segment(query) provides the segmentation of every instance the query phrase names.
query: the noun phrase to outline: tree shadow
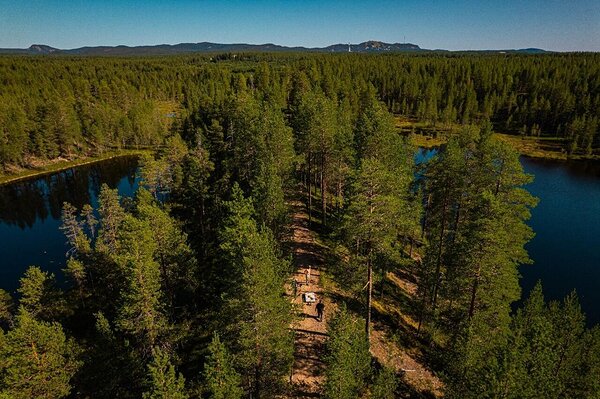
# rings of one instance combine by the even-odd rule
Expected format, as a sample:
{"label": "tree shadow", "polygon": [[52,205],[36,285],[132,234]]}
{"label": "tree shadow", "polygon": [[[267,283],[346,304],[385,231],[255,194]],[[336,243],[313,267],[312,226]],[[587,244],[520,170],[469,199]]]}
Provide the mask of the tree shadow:
{"label": "tree shadow", "polygon": [[316,315],[309,314],[304,312],[303,312],[299,314],[300,317],[305,318],[310,318],[314,319],[318,321],[318,319]]}
{"label": "tree shadow", "polygon": [[[395,373],[397,385],[394,395],[395,398],[410,399],[437,399],[434,393],[430,391],[422,391],[418,390],[407,381],[405,377],[406,372],[400,371]],[[383,365],[376,358],[372,358],[372,367],[375,373],[379,372],[383,369]]]}
{"label": "tree shadow", "polygon": [[434,393],[430,391],[418,391],[405,380],[403,374],[400,374],[398,380],[399,384],[396,390],[396,397],[406,399],[437,399]]}
{"label": "tree shadow", "polygon": [[[384,304],[386,311],[381,313],[377,308],[373,312],[373,318],[387,333],[395,333],[399,343],[403,347],[409,349],[416,349],[420,355],[416,357],[419,361],[430,366],[431,370],[437,371],[441,371],[442,367],[440,362],[434,354],[441,350],[441,349],[432,339],[424,328],[418,329],[418,321],[421,316],[420,311],[420,299],[416,292],[410,293],[389,279],[387,279],[383,298],[379,297],[375,298]],[[397,269],[390,273],[399,279],[416,283],[414,275],[410,269]],[[409,323],[407,319],[411,320],[413,324]],[[378,289],[377,293],[379,296],[380,292]]]}

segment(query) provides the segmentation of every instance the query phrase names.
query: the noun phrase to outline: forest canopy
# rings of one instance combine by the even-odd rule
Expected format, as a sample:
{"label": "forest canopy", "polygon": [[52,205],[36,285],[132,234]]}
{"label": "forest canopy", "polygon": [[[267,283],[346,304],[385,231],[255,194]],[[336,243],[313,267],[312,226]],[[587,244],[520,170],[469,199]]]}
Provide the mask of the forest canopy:
{"label": "forest canopy", "polygon": [[423,54],[356,55],[310,54],[220,54],[196,56],[119,58],[99,58],[0,56],[0,163],[25,165],[30,157],[50,158],[97,154],[112,148],[160,145],[171,124],[191,124],[200,112],[205,115],[224,109],[228,96],[241,90],[260,90],[276,107],[285,108],[293,105],[297,91],[302,87],[317,88],[355,112],[360,108],[360,93],[372,86],[390,112],[423,121],[432,125],[467,124],[489,119],[498,131],[527,136],[562,138],[569,153],[587,155],[595,153],[600,146],[600,62],[597,54],[492,55],[427,53]]}

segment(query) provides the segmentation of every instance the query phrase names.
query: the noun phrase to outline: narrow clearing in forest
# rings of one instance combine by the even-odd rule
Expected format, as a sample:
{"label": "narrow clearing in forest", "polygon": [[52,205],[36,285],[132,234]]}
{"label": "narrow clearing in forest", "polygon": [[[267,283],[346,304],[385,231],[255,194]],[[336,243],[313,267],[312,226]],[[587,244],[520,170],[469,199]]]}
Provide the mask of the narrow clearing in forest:
{"label": "narrow clearing in forest", "polygon": [[[321,273],[325,266],[325,256],[330,249],[320,242],[316,232],[309,227],[307,210],[304,203],[297,200],[289,202],[293,212],[289,234],[288,243],[293,254],[294,272],[292,276],[297,282],[296,296],[292,299],[298,313],[298,318],[292,326],[295,333],[293,369],[291,375],[292,390],[289,397],[295,399],[320,398],[323,388],[325,367],[324,360],[327,337],[327,321],[337,308],[331,297],[346,297],[347,293],[340,290],[335,284],[327,288],[332,291],[325,295],[321,280]],[[374,298],[374,312],[379,316],[374,319],[371,341],[371,353],[381,363],[394,369],[399,374],[403,376],[401,384],[406,386],[406,397],[425,397],[429,398],[442,396],[442,384],[424,363],[419,349],[410,345],[403,347],[394,338],[394,329],[382,322],[381,317],[388,317],[392,320],[402,321],[396,333],[405,339],[414,338],[416,323],[408,314],[403,314],[388,292],[385,299],[378,297]],[[416,285],[406,277],[402,278],[392,273],[388,273],[388,290],[397,290],[408,298],[415,295]],[[302,301],[304,292],[312,292],[316,294],[317,300],[322,299],[325,305],[325,309],[323,321],[317,321],[315,304],[307,304]],[[310,284],[305,284],[305,271],[310,267]],[[288,295],[293,296],[293,285],[287,284]],[[413,253],[413,258],[419,256]]]}
{"label": "narrow clearing in forest", "polygon": [[[317,241],[315,232],[309,228],[308,217],[303,202],[295,201],[291,203],[293,211],[290,242],[294,256],[294,262],[295,272],[293,276],[297,283],[296,296],[292,299],[299,313],[299,317],[292,327],[295,331],[294,354],[294,362],[291,379],[293,389],[291,398],[311,398],[320,397],[324,376],[324,363],[325,343],[327,339],[327,321],[335,307],[331,300],[323,295],[323,289],[321,285],[321,271],[324,264],[323,254],[325,247]],[[324,317],[322,321],[317,320],[316,303],[310,304],[303,303],[303,295],[306,291],[316,293],[317,300],[322,299],[325,306]],[[305,281],[306,277],[305,272],[310,266],[310,280],[308,285]],[[289,285],[288,290],[291,296],[293,289]]]}

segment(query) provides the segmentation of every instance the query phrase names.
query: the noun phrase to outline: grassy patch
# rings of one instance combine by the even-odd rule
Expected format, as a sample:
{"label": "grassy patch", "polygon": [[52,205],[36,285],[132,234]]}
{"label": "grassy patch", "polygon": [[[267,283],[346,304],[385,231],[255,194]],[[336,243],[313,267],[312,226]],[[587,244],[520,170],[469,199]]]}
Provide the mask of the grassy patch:
{"label": "grassy patch", "polygon": [[[495,137],[509,144],[519,153],[526,156],[536,158],[563,160],[572,159],[593,159],[600,160],[600,155],[596,154],[592,155],[568,154],[566,150],[566,142],[563,138],[557,137],[524,137],[512,134],[494,132]],[[395,116],[396,127],[401,134],[408,136],[411,144],[418,147],[427,148],[437,147],[446,143],[449,137],[457,132],[461,126],[457,124],[451,124],[433,125],[410,118],[399,116]]]}
{"label": "grassy patch", "polygon": [[524,137],[500,133],[495,133],[495,137],[510,144],[515,150],[524,155],[537,158],[556,159],[561,159],[565,160],[569,157],[564,149],[564,141],[560,138],[546,138]]}
{"label": "grassy patch", "polygon": [[417,147],[428,148],[438,147],[443,144],[447,143],[447,136],[439,136],[435,137],[427,136],[419,134],[409,134],[409,140],[412,145]]}

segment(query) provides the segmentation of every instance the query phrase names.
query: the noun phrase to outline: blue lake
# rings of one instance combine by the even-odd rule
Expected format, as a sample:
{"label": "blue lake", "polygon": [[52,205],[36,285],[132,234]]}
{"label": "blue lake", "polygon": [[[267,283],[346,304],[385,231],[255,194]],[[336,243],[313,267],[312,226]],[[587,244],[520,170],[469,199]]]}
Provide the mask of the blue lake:
{"label": "blue lake", "polygon": [[121,196],[131,196],[137,188],[138,180],[136,176],[137,164],[137,157],[121,157],[105,161],[79,167],[33,179],[0,186],[0,288],[13,292],[19,286],[19,279],[30,264],[55,273],[58,280],[62,280],[62,270],[65,266],[65,254],[67,250],[63,233],[59,230],[61,211],[63,202],[69,202],[80,209],[87,203],[97,206],[97,199],[102,183],[112,188],[117,188]]}
{"label": "blue lake", "polygon": [[527,188],[534,195],[540,199],[539,204],[532,211],[532,217],[529,223],[537,236],[526,246],[535,264],[521,267],[523,293],[528,293],[537,280],[541,280],[546,298],[559,300],[576,288],[583,310],[587,313],[588,324],[600,324],[600,162],[572,161],[568,162],[537,160],[523,157],[521,161],[526,172],[534,175],[535,179]]}
{"label": "blue lake", "polygon": [[[545,161],[521,158],[526,172],[535,175],[535,180],[527,188],[541,200],[532,213],[530,224],[536,233],[535,238],[526,246],[535,264],[521,267],[523,293],[527,294],[537,280],[542,280],[546,297],[550,299],[560,299],[576,288],[590,324],[600,323],[600,163]],[[132,196],[138,186],[136,158],[118,158],[0,187],[0,288],[13,292],[18,287],[19,279],[29,265],[37,265],[56,274],[61,280],[65,261],[65,238],[59,229],[61,206],[65,200],[80,208],[87,203],[97,204],[97,196],[101,185],[105,183],[112,188],[117,188],[122,196]],[[420,151],[417,157],[421,160],[429,159],[435,151]]]}
{"label": "blue lake", "polygon": [[[529,223],[536,235],[526,246],[533,264],[521,266],[520,271],[522,276],[521,285],[525,297],[539,280],[541,280],[545,296],[549,300],[560,300],[575,289],[590,326],[600,323],[600,162],[543,160],[521,157],[521,162],[526,173],[534,174],[534,181],[526,187],[531,193],[539,199],[539,204],[532,211],[532,216]],[[415,158],[417,163],[426,162],[437,153],[438,149],[420,149]]]}

